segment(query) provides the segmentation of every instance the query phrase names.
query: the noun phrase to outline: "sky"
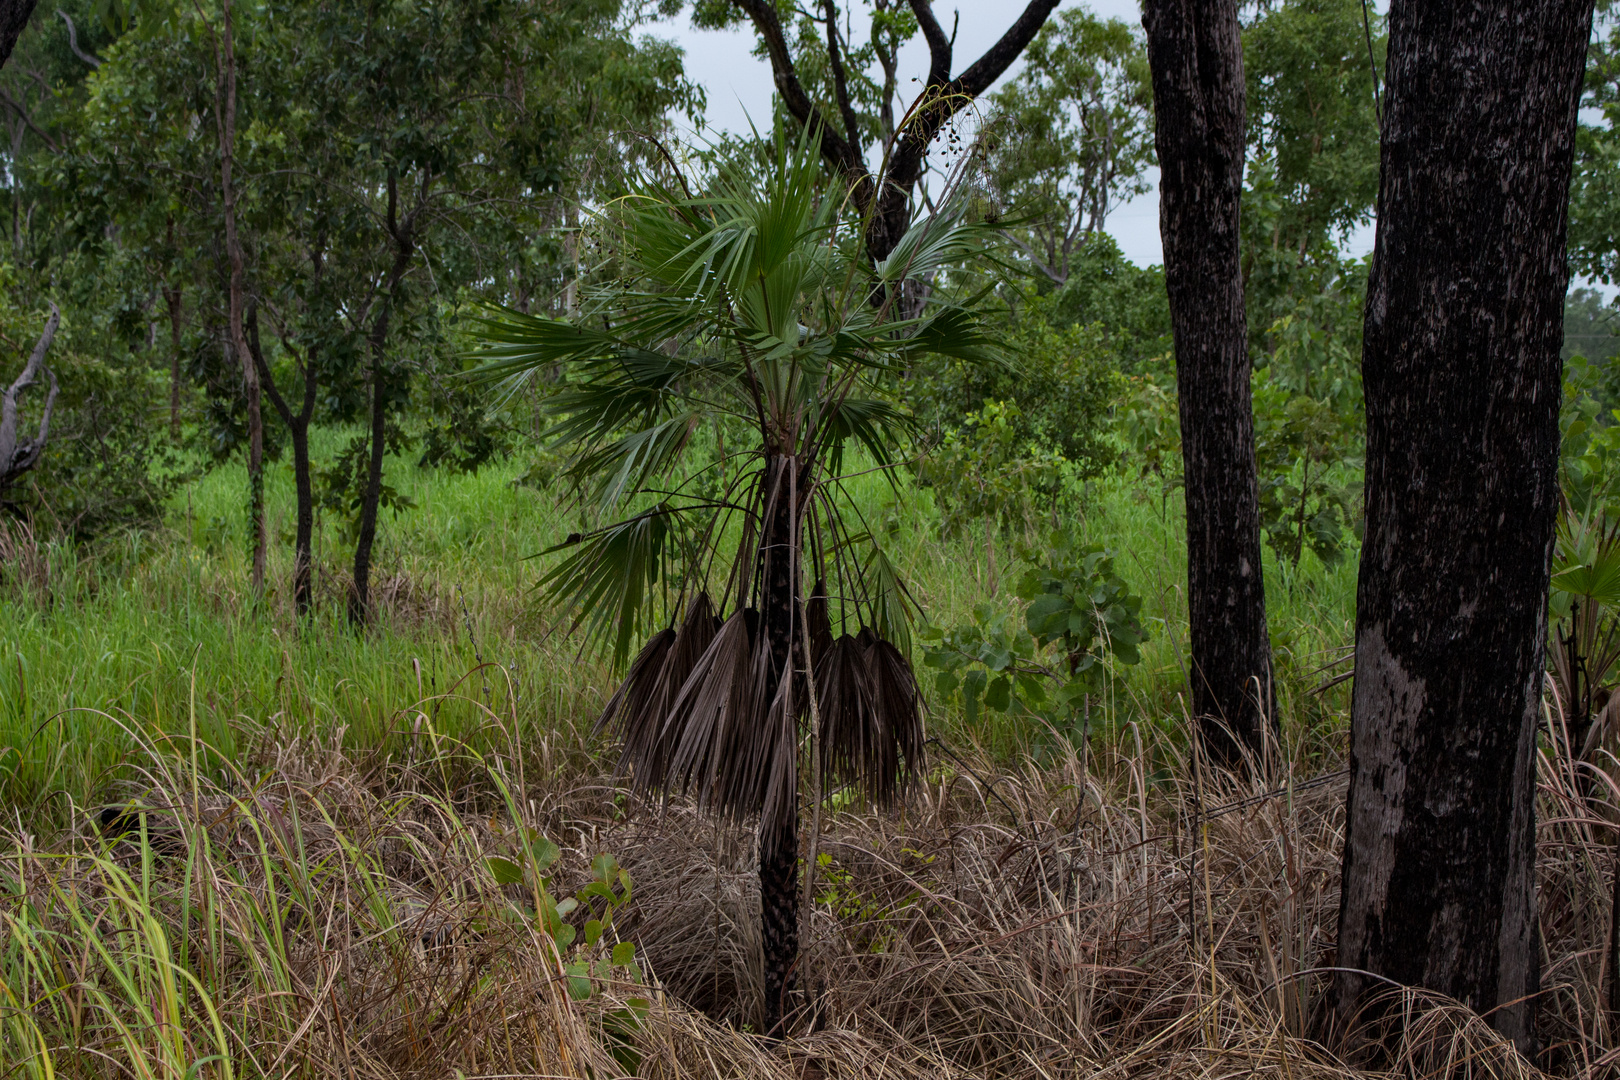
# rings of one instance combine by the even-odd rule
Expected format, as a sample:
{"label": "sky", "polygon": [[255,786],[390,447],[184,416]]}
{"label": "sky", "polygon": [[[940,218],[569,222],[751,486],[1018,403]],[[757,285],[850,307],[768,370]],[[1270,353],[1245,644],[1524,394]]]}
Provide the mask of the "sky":
{"label": "sky", "polygon": [[[750,116],[761,126],[768,122],[773,84],[768,62],[752,55],[754,36],[748,26],[726,31],[693,30],[687,14],[651,26],[654,35],[673,40],[686,50],[686,71],[707,90],[707,123],[718,129],[739,133],[748,132]],[[953,16],[959,17],[953,71],[958,75],[1009,27],[1024,4],[1018,0],[935,0],[935,12],[942,26],[950,28]],[[1106,225],[1127,258],[1142,267],[1162,263],[1155,170],[1149,174],[1155,188],[1113,210]],[[899,74],[902,90],[927,74],[928,49],[919,36],[902,49]],[[1087,6],[1100,17],[1117,18],[1140,26],[1139,0],[1091,0]],[[1346,244],[1349,253],[1358,256],[1372,249],[1373,229],[1369,226],[1354,233]],[[1064,0],[1060,7],[1082,6],[1081,0]],[[1020,65],[1014,64],[1002,81],[1015,76]],[[1384,10],[1388,0],[1375,0],[1374,8]]]}

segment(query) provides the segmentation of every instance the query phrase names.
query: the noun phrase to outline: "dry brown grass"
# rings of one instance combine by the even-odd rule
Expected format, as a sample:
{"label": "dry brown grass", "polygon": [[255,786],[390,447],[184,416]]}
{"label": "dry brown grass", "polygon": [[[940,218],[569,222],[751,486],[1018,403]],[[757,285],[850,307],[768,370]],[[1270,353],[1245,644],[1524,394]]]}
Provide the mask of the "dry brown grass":
{"label": "dry brown grass", "polygon": [[[149,747],[130,800],[146,808],[147,844],[134,833],[109,843],[94,812],[76,810],[71,829],[44,842],[13,821],[0,863],[0,1075],[398,1078],[403,1077],[898,1078],[1140,1076],[1317,1078],[1372,1074],[1309,1038],[1334,941],[1344,778],[1331,760],[1273,793],[1194,779],[1170,743],[1126,730],[1109,751],[1002,771],[936,754],[926,784],[893,816],[830,808],[823,812],[794,1036],[779,1045],[756,1038],[761,983],[753,858],[746,829],[697,816],[687,805],[639,805],[593,768],[574,735],[538,741],[502,760],[362,768],[331,745],[289,742],[253,757],[253,772],[210,781],[191,770],[190,746]],[[1545,943],[1544,1065],[1561,1076],[1609,1076],[1614,1070],[1603,990],[1615,843],[1601,806],[1617,793],[1552,751],[1543,756],[1542,900]],[[635,985],[624,966],[602,971],[585,1001],[569,996],[551,941],[526,914],[528,888],[495,882],[489,857],[515,858],[524,829],[538,829],[564,848],[550,883],[560,897],[587,883],[591,858],[609,851],[634,878],[634,899],[616,916],[616,935],[637,945],[648,985]],[[1530,1077],[1538,1072],[1464,1008],[1417,992],[1401,993],[1377,1075]],[[576,946],[562,960],[603,960],[614,934],[593,949]],[[644,1018],[626,1021],[626,1001],[650,998]]]}

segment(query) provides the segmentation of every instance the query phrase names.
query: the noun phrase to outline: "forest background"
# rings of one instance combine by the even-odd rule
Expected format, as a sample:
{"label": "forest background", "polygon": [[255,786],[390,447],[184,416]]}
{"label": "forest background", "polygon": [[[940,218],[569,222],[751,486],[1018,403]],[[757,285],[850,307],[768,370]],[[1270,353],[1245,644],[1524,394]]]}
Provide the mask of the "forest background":
{"label": "forest background", "polygon": [[[593,3],[458,10],[419,5],[379,29],[360,8],[263,6],[238,9],[236,143],[245,325],[263,365],[267,573],[256,594],[246,386],[230,339],[231,270],[219,180],[217,11],[179,8],[124,29],[116,13],[90,8],[38,14],[0,78],[7,97],[10,242],[3,319],[15,379],[53,301],[63,314],[46,366],[59,389],[39,465],[7,480],[8,546],[0,783],[24,805],[61,786],[87,799],[127,747],[88,707],[168,725],[185,717],[195,690],[200,728],[227,753],[245,723],[343,728],[351,745],[380,747],[417,693],[489,660],[501,663],[543,727],[579,719],[608,686],[608,668],[572,662],[581,642],[529,591],[547,567],[527,560],[591,521],[551,479],[563,460],[540,439],[543,383],[504,398],[463,378],[483,304],[564,315],[608,264],[593,247],[592,216],[642,168],[709,170],[759,153],[769,135],[682,141],[705,104],[675,48],[643,32],[666,11]],[[992,289],[1014,346],[1009,368],[931,361],[891,386],[918,419],[915,457],[893,485],[869,476],[852,489],[910,579],[939,669],[936,721],[1004,754],[1076,721],[1015,672],[1042,651],[1023,629],[1017,575],[1061,546],[1103,545],[1146,621],[1139,666],[1099,650],[1099,723],[1121,710],[1174,726],[1186,652],[1176,402],[1162,270],[1130,264],[1104,229],[1110,210],[1144,189],[1153,163],[1150,90],[1139,28],[1065,8],[1030,49],[1025,68],[943,138],[931,182],[1010,222],[999,264],[942,273],[934,287],[955,296]],[[1345,702],[1316,675],[1350,643],[1362,432],[1358,362],[1366,260],[1345,254],[1348,235],[1369,223],[1378,180],[1374,71],[1382,44],[1380,17],[1341,0],[1259,6],[1245,16],[1250,142],[1241,220],[1272,634],[1286,722],[1336,739]],[[1600,18],[1592,50],[1570,227],[1573,268],[1594,283],[1620,272],[1620,196],[1612,26]],[[1568,307],[1568,469],[1596,499],[1609,484],[1612,411],[1620,402],[1611,309],[1594,288],[1573,288]],[[860,124],[892,139],[901,88],[883,82],[884,61],[916,28],[882,7],[856,96]],[[377,626],[357,637],[340,626],[366,517],[376,519]],[[314,623],[297,632],[298,471],[304,475]],[[23,432],[39,423],[48,392],[44,382],[19,396]],[[796,40],[813,79],[826,50],[807,21]],[[364,505],[372,445],[385,451],[376,507]],[[379,331],[386,370],[375,380],[368,359]]]}
{"label": "forest background", "polygon": [[[729,168],[766,168],[782,114],[750,136],[683,137],[706,105],[677,48],[647,33],[659,18],[687,17],[680,3],[321,3],[305,0],[139,7],[70,0],[36,15],[0,75],[8,143],[1,196],[0,385],[12,385],[55,307],[61,314],[38,382],[17,394],[22,432],[40,432],[39,460],[0,482],[0,799],[38,829],[127,789],[136,749],[184,735],[214,774],[299,740],[336,746],[373,772],[419,762],[426,744],[493,754],[518,742],[597,755],[592,728],[624,658],[594,648],[540,588],[558,545],[603,523],[567,483],[565,454],[546,440],[545,403],[568,386],[559,373],[502,394],[471,378],[489,308],[570,317],[616,267],[594,217],[643,174],[702,183]],[[941,268],[925,295],[991,305],[1010,359],[1004,367],[929,357],[889,380],[886,394],[915,421],[902,467],[855,469],[841,495],[907,591],[930,728],[945,750],[988,768],[1047,767],[1151,733],[1142,789],[1169,778],[1185,740],[1187,623],[1176,387],[1162,269],[1129,263],[1104,229],[1111,210],[1142,190],[1153,161],[1152,100],[1140,28],[1067,7],[1034,42],[1019,73],[942,135],[916,204],[946,199],[1001,235],[995,258]],[[1369,223],[1377,190],[1382,17],[1355,1],[1292,0],[1243,8],[1249,119],[1242,225],[1268,610],[1284,746],[1304,776],[1338,765],[1344,753],[1364,443],[1359,368],[1367,260],[1347,254],[1348,237]],[[1600,291],[1574,288],[1566,305],[1565,521],[1554,571],[1554,640],[1585,633],[1597,696],[1584,722],[1608,724],[1620,595],[1615,482],[1620,479],[1620,335]],[[1620,272],[1620,25],[1602,9],[1591,47],[1571,205],[1570,256],[1576,273],[1608,286]],[[905,119],[894,51],[920,31],[903,9],[873,0],[853,51],[855,126],[886,151]],[[1055,576],[1092,597],[1101,619],[1086,640],[1042,634],[1031,608]],[[790,24],[794,56],[818,103],[835,101],[824,23],[801,11]],[[734,20],[726,5],[698,2],[689,15],[700,26]],[[702,433],[720,457],[735,433],[718,421]]]}

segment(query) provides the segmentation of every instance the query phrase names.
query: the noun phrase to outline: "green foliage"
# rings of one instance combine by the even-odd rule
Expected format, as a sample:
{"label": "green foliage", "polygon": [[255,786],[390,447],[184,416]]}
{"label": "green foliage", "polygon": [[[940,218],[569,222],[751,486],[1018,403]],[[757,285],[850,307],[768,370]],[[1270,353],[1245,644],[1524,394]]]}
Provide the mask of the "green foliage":
{"label": "green foliage", "polygon": [[1113,426],[1117,438],[1124,448],[1122,463],[1143,480],[1150,476],[1157,478],[1161,501],[1183,483],[1183,475],[1178,408],[1173,373],[1168,371],[1150,371],[1126,377],[1124,393],[1114,411]]}
{"label": "green foliage", "polygon": [[1362,412],[1359,363],[1367,262],[1344,258],[1340,247],[1351,230],[1369,221],[1377,191],[1379,153],[1372,62],[1382,63],[1385,41],[1384,18],[1355,0],[1291,0],[1261,7],[1243,31],[1249,116],[1248,161],[1242,207],[1242,266],[1254,375],[1253,392],[1261,520],[1268,544],[1284,564],[1296,568],[1307,548],[1329,566],[1344,558],[1359,524]]}
{"label": "green foliage", "polygon": [[989,517],[1003,532],[1032,527],[1039,514],[1052,512],[1078,491],[1078,485],[1102,474],[1117,459],[1117,448],[1108,431],[1108,414],[1126,385],[1101,325],[1053,324],[1049,300],[1030,294],[1021,307],[1019,325],[1009,341],[1010,364],[990,365],[944,360],[924,365],[908,380],[931,430],[932,445],[917,466],[919,482],[936,490],[946,534],[954,535],[970,522]]}
{"label": "green foliage", "polygon": [[1573,513],[1579,518],[1620,520],[1620,409],[1604,409],[1602,402],[1609,376],[1607,365],[1595,365],[1579,354],[1566,363],[1563,407],[1560,412],[1561,442],[1561,487]]}
{"label": "green foliage", "polygon": [[1116,355],[1119,369],[1129,375],[1152,367],[1172,353],[1171,326],[1162,267],[1137,267],[1124,257],[1113,237],[1104,232],[1088,236],[1072,255],[1069,274],[1063,284],[1040,294],[1043,302],[1037,316],[1057,330],[1080,324],[1096,327],[1108,349]]}
{"label": "green foliage", "polygon": [[[317,468],[314,476],[316,501],[319,508],[334,517],[345,540],[352,543],[360,527],[360,510],[368,473],[371,441],[368,432],[351,437],[329,465]],[[395,514],[412,509],[415,505],[409,496],[400,492],[394,484],[384,480],[379,493],[379,507]],[[398,456],[407,452],[412,442],[398,422],[389,422],[385,429],[385,452]]]}
{"label": "green foliage", "polygon": [[1140,662],[1139,646],[1148,638],[1139,618],[1142,600],[1115,571],[1112,556],[1099,544],[1078,545],[1061,532],[1053,534],[1049,551],[1024,553],[1031,564],[1019,580],[1015,594],[1024,602],[1022,610],[1001,612],[984,603],[974,608],[974,621],[947,630],[931,627],[925,632],[925,665],[937,671],[934,687],[941,700],[961,700],[969,726],[978,724],[982,709],[1038,718],[1074,738],[1083,737],[1088,698],[1104,691],[1110,671],[1109,658],[1128,666]]}
{"label": "green foliage", "polygon": [[1342,413],[1331,402],[1292,392],[1272,379],[1271,372],[1260,372],[1252,382],[1261,524],[1267,542],[1280,558],[1297,568],[1303,551],[1309,549],[1326,565],[1332,566],[1345,556],[1350,532],[1360,533],[1360,484],[1353,479],[1362,462],[1355,453],[1360,435],[1359,417]]}
{"label": "green foliage", "polygon": [[989,400],[982,410],[964,416],[962,427],[948,431],[942,443],[927,454],[916,469],[920,485],[933,488],[940,510],[943,534],[953,537],[972,524],[986,519],[1004,532],[1026,531],[1035,525],[1039,513],[1056,509],[1073,471],[1067,459],[1024,436],[1017,405]]}
{"label": "green foliage", "polygon": [[1369,220],[1378,186],[1379,147],[1372,64],[1375,57],[1381,72],[1386,43],[1383,17],[1359,0],[1290,0],[1263,6],[1243,30],[1251,187],[1257,173],[1264,173],[1282,201],[1277,215],[1266,223],[1274,246],[1298,255],[1334,233],[1341,235]]}
{"label": "green foliage", "polygon": [[1576,153],[1570,194],[1568,240],[1572,272],[1610,285],[1620,280],[1620,129],[1620,19],[1607,4],[1595,16],[1593,38],[1589,48],[1576,142]]}
{"label": "green foliage", "polygon": [[986,182],[999,203],[1013,208],[1022,224],[1011,230],[1032,266],[1059,285],[1069,278],[1077,251],[1101,232],[1111,209],[1148,189],[1147,172],[1153,162],[1151,80],[1140,31],[1123,21],[1099,19],[1082,7],[1070,7],[1045,24],[1027,48],[1019,75],[992,96],[986,136]]}
{"label": "green foliage", "polygon": [[[525,899],[513,902],[512,911],[527,923],[536,926],[553,941],[571,998],[584,1001],[599,993],[601,983],[619,981],[640,985],[644,977],[632,943],[613,940],[613,918],[633,897],[632,879],[611,854],[601,853],[591,861],[592,879],[571,897],[557,898],[553,878],[546,873],[562,854],[558,845],[535,830],[522,829],[515,859],[491,855],[484,862],[496,885],[522,887]],[[591,916],[578,925],[568,919],[577,911]]]}

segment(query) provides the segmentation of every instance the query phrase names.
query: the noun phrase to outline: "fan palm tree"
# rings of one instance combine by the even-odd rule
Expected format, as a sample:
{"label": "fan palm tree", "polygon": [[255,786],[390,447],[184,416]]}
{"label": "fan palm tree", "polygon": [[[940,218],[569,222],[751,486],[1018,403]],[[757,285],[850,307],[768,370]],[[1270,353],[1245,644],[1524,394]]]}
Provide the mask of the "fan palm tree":
{"label": "fan palm tree", "polygon": [[[779,1031],[798,953],[799,750],[807,730],[816,728],[822,782],[855,785],[879,805],[893,802],[920,768],[924,743],[919,698],[908,657],[910,602],[892,567],[843,490],[844,449],[853,439],[870,457],[864,468],[893,469],[910,434],[907,415],[883,389],[895,372],[929,352],[980,362],[994,354],[973,307],[938,304],[909,320],[891,311],[902,280],[938,270],[980,252],[991,231],[954,213],[920,220],[886,261],[874,266],[863,260],[859,225],[825,181],[813,141],[776,145],[774,166],[762,181],[737,168],[722,170],[702,194],[691,195],[684,179],[644,181],[600,214],[600,235],[614,281],[589,293],[576,322],[501,311],[483,323],[483,376],[512,382],[561,368],[564,386],[548,398],[550,444],[570,452],[565,476],[607,525],[557,545],[568,553],[541,581],[629,671],[600,718],[623,737],[621,768],[639,791],[690,793],[701,807],[739,819],[757,815],[766,1032]],[[698,439],[709,428],[733,432],[731,447]]]}

